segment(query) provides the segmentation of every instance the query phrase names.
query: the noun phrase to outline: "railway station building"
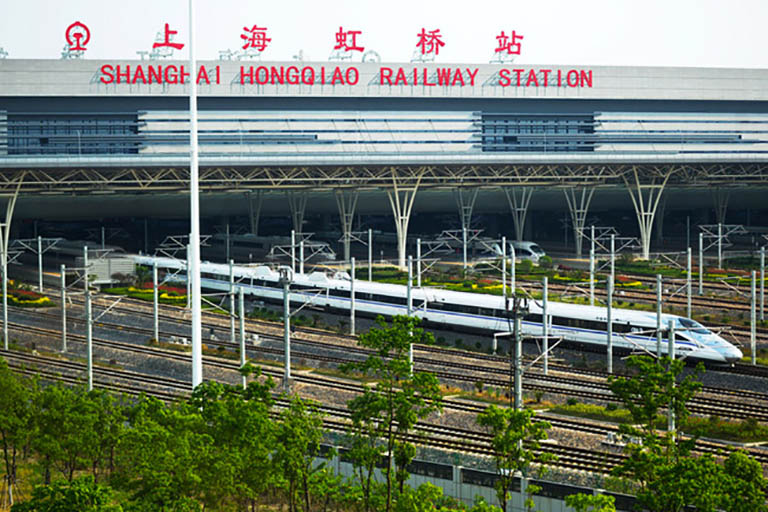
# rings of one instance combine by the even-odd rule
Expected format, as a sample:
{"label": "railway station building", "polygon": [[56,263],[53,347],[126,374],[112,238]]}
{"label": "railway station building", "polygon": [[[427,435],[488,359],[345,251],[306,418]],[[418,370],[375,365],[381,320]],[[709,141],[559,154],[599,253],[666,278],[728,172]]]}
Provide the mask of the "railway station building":
{"label": "railway station building", "polygon": [[348,257],[350,236],[360,215],[386,215],[397,238],[398,262],[404,264],[412,214],[451,214],[466,229],[478,215],[491,214],[503,220],[492,229],[523,240],[542,236],[536,218],[565,218],[565,235],[575,242],[571,250],[581,256],[583,231],[596,213],[604,225],[622,222],[627,234],[639,237],[641,255],[647,257],[667,218],[681,212],[724,224],[729,210],[742,216],[742,224],[768,224],[768,69],[671,68],[485,64],[218,61],[202,62],[196,71],[179,61],[22,60],[0,59],[0,191],[13,209],[11,230],[27,229],[30,221],[117,218],[144,219],[145,239],[147,219],[186,219],[188,215],[189,159],[188,87],[193,78],[198,82],[201,207],[203,219],[242,217],[253,234],[268,217],[285,217],[298,233],[312,215],[332,219],[342,232]]}

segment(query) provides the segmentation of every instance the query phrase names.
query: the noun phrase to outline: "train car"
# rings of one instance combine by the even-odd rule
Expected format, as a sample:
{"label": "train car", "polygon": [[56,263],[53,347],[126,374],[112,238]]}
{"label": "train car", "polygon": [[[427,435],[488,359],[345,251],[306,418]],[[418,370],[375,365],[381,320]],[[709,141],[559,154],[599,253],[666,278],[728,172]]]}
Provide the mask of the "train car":
{"label": "train car", "polygon": [[[206,257],[225,262],[227,254],[237,262],[243,262],[273,260],[283,260],[290,261],[290,252],[291,238],[282,236],[258,236],[250,234],[240,234],[227,236],[223,234],[214,234],[209,241],[209,246],[202,248]],[[330,246],[325,242],[310,239],[304,241],[305,262],[315,263],[336,260],[336,255]],[[299,246],[297,241],[295,252],[298,259]],[[226,245],[228,237],[230,246],[228,253]]]}
{"label": "train car", "polygon": [[[510,299],[506,302],[499,296],[426,288],[413,287],[411,293],[411,312],[429,325],[471,332],[493,333],[511,331]],[[547,312],[550,336],[561,337],[568,343],[598,347],[607,344],[607,313],[605,308],[549,301]],[[663,327],[674,321],[676,332],[676,350],[678,357],[718,364],[731,364],[741,359],[743,353],[736,347],[694,320],[672,314],[662,314]],[[342,271],[330,276],[322,272],[293,275],[290,301],[336,311],[350,311],[350,276]],[[616,352],[656,351],[656,334],[656,313],[612,308],[613,347]],[[355,280],[355,307],[357,314],[371,316],[382,315],[386,317],[408,314],[407,286]],[[244,293],[266,301],[282,302],[283,294],[278,272],[265,266],[252,267],[236,267],[234,271],[238,287],[243,287]],[[221,291],[229,290],[229,265],[203,262],[201,266],[201,283],[204,288]],[[531,338],[543,335],[542,305],[531,300],[528,313],[522,321],[522,336]],[[184,262],[168,258],[144,256],[133,256],[137,264],[152,265],[155,260],[160,268],[183,269]],[[667,344],[665,340],[661,345],[662,353],[667,354]]]}

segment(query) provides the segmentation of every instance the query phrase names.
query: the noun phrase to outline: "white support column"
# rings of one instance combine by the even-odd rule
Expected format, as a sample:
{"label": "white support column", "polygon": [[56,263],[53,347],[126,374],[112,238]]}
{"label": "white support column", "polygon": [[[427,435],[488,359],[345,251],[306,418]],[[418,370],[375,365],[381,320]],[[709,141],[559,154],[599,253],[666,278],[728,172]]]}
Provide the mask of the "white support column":
{"label": "white support column", "polygon": [[463,268],[466,272],[467,264],[467,247],[468,233],[471,228],[472,214],[479,190],[478,188],[459,188],[455,188],[455,197],[459,212],[462,231],[463,263]]}
{"label": "white support column", "polygon": [[[671,319],[669,323],[668,354],[671,361],[674,361],[676,357],[675,344],[675,320]],[[672,437],[674,441],[676,427],[675,422],[674,403],[670,403],[670,406],[668,410],[668,432],[672,433]]]}
{"label": "white support column", "polygon": [[642,183],[637,167],[633,167],[630,179],[626,173],[622,176],[631,198],[638,220],[642,250],[642,257],[648,260],[650,252],[651,237],[654,219],[663,190],[669,178],[675,170],[666,170],[658,172],[648,183]]}
{"label": "white support column", "polygon": [[[244,290],[242,286],[238,286],[239,312],[239,338],[240,360],[241,369],[245,366],[246,362],[245,330],[245,317],[244,294]],[[244,390],[247,386],[247,378],[243,374],[242,379],[242,384]]]}
{"label": "white support column", "polygon": [[542,297],[542,309],[543,343],[542,347],[543,351],[543,371],[544,375],[548,375],[548,356],[549,346],[548,341],[549,333],[548,310],[548,277],[544,276],[542,283],[543,288]]}
{"label": "white support column", "polygon": [[698,294],[699,296],[703,295],[703,286],[704,264],[703,233],[699,232],[699,260],[698,265],[699,269],[698,284]]}
{"label": "white support column", "polygon": [[719,224],[725,224],[728,205],[730,197],[730,189],[717,187],[712,189],[713,202],[715,210],[716,222]]}
{"label": "white support column", "polygon": [[763,321],[765,320],[764,312],[765,298],[765,245],[760,250],[760,320]]}
{"label": "white support column", "polygon": [[62,352],[67,353],[67,325],[66,302],[66,269],[65,265],[61,265],[60,269],[61,293],[61,306],[62,328]]}
{"label": "white support column", "polygon": [[589,293],[590,305],[594,307],[595,295],[595,253],[594,249],[590,249],[589,272]]}
{"label": "white support column", "polygon": [[8,278],[7,274],[8,252],[10,230],[13,213],[18,194],[24,175],[23,173],[20,178],[14,193],[9,199],[6,205],[6,211],[5,222],[0,225],[0,272],[2,272],[2,298],[3,320],[3,338],[4,348],[7,352],[9,346],[8,312],[7,297],[7,284]]}
{"label": "white support column", "polygon": [[463,269],[466,273],[467,265],[467,228],[463,226],[462,231],[462,243],[463,265]]}
{"label": "white support column", "polygon": [[528,208],[531,197],[535,189],[532,187],[521,186],[519,187],[503,187],[505,193],[512,217],[517,241],[522,241],[524,236],[524,232]]}
{"label": "white support column", "polygon": [[[522,315],[518,313],[517,306],[515,307],[513,340],[514,344],[514,410],[519,412],[522,408],[522,379],[523,375],[522,362],[522,340],[521,325]],[[516,305],[519,301],[515,301]]]}
{"label": "white support column", "polygon": [[296,270],[296,231],[294,228],[291,232],[291,266],[292,272],[295,276]]}
{"label": "white support column", "polygon": [[615,282],[615,235],[611,233],[610,238],[610,279]]}
{"label": "white support column", "polygon": [[368,230],[368,281],[371,282],[372,280],[372,274],[373,252],[373,239],[372,230],[370,227]]}
{"label": "white support column", "polygon": [[234,276],[234,261],[230,259],[229,262],[229,300],[230,306],[229,310],[230,326],[230,342],[234,344],[236,342],[235,321],[235,299]]}
{"label": "white support column", "polygon": [[586,188],[582,188],[570,187],[563,190],[566,198],[573,226],[576,256],[580,258],[582,254],[582,250],[584,234],[584,229],[589,208],[595,189],[594,187]]}
{"label": "white support column", "polygon": [[294,230],[303,240],[303,227],[304,219],[308,197],[308,192],[302,192],[288,191],[287,196]]}
{"label": "white support column", "polygon": [[158,301],[159,295],[158,276],[158,272],[157,261],[154,261],[152,270],[153,282],[153,336],[155,341],[159,341],[159,317],[158,308],[159,310]]}
{"label": "white support column", "polygon": [[40,293],[43,293],[43,268],[42,245],[42,237],[38,235],[37,240],[37,245],[38,267],[38,289]]}
{"label": "white support column", "polygon": [[722,245],[723,240],[722,229],[722,223],[718,223],[717,251],[718,263],[718,270],[723,268]]}
{"label": "white support column", "polygon": [[92,334],[93,320],[91,298],[88,271],[89,267],[88,256],[88,248],[84,245],[84,277],[85,299],[86,334],[87,368],[87,387],[88,391],[92,391],[93,387],[93,362],[92,339]]}
{"label": "white support column", "polygon": [[504,310],[508,309],[507,308],[507,285],[506,287],[507,282],[506,278],[507,272],[507,250],[506,236],[502,236],[502,294],[504,306]]}
{"label": "white support column", "polygon": [[291,373],[291,358],[290,333],[290,279],[282,277],[283,283],[283,294],[284,340],[284,380],[283,385],[285,389],[290,389]]}
{"label": "white support column", "polygon": [[[197,90],[197,80],[189,80],[190,86],[190,217],[191,222],[190,245],[190,261],[189,272],[191,276],[191,297],[192,323],[191,327],[192,339],[192,389],[196,388],[203,381],[202,348],[202,327],[200,262],[199,189],[198,135]],[[196,71],[197,67],[195,55],[195,20],[193,4],[194,0],[189,0],[189,42],[190,70]]]}
{"label": "white support column", "polygon": [[225,261],[231,261],[231,246],[230,225],[228,217],[225,226],[225,241],[226,245],[225,250]]}
{"label": "white support column", "polygon": [[335,196],[340,218],[340,223],[342,231],[342,237],[344,257],[344,261],[350,261],[350,256],[351,235],[354,217],[359,194],[358,189],[345,190],[347,189],[336,189]]}
{"label": "white support column", "polygon": [[511,253],[510,282],[510,287],[512,296],[515,297],[516,295],[516,251],[513,243],[510,246]]}
{"label": "white support column", "polygon": [[259,232],[260,215],[263,202],[263,191],[259,189],[254,191],[248,191],[246,194],[246,198],[248,202],[249,221],[250,233],[254,235],[258,236]]}
{"label": "white support column", "polygon": [[303,275],[304,273],[305,254],[304,249],[304,240],[299,241],[299,273]]}
{"label": "white support column", "polygon": [[417,252],[416,263],[417,285],[418,289],[422,287],[422,283],[421,260],[421,239],[417,237],[417,248],[416,246]]}
{"label": "white support column", "polygon": [[187,309],[191,309],[192,302],[191,297],[192,294],[191,291],[192,286],[191,281],[191,270],[190,266],[191,258],[191,251],[190,246],[188,243],[187,247],[186,270],[186,277],[187,299]]}
{"label": "white support column", "polygon": [[662,329],[662,295],[663,291],[662,286],[662,278],[661,274],[657,274],[656,279],[656,335],[657,339],[656,354],[657,358],[661,358]]}
{"label": "white support column", "polygon": [[407,267],[407,315],[410,316],[413,310],[412,303],[412,256],[408,254]]}
{"label": "white support column", "polygon": [[351,279],[350,284],[350,336],[356,336],[355,313],[355,259],[353,256],[350,260],[350,268],[351,272],[350,275]]}
{"label": "white support column", "polygon": [[612,317],[613,284],[613,278],[609,277],[607,285],[607,300],[606,304],[607,308],[607,321],[606,325],[607,335],[607,373],[613,373],[613,340]]}
{"label": "white support column", "polygon": [[408,227],[410,217],[418,188],[424,172],[423,170],[419,172],[414,183],[404,186],[398,183],[398,179],[395,168],[392,169],[393,184],[393,188],[386,190],[394,216],[396,227],[398,250],[398,267],[403,270],[406,265],[406,250]]}
{"label": "white support column", "polygon": [[692,319],[692,251],[690,247],[688,247],[687,252],[687,273],[686,280],[687,310],[687,317]]}
{"label": "white support column", "polygon": [[757,300],[756,293],[756,271],[752,270],[751,273],[751,283],[750,306],[750,338],[751,360],[751,365],[756,365],[756,322],[756,304]]}

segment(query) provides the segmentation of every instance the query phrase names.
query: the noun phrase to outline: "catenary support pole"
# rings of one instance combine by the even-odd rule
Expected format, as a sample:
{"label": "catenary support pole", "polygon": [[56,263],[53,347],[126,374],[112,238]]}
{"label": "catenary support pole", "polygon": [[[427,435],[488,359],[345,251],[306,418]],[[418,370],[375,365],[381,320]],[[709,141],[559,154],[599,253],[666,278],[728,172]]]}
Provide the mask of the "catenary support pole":
{"label": "catenary support pole", "polygon": [[[674,361],[676,356],[675,345],[675,319],[670,319],[669,324],[668,353],[670,361]],[[676,428],[675,423],[674,402],[671,402],[668,411],[668,430],[672,435],[674,441]]]}
{"label": "catenary support pole", "polygon": [[186,272],[186,277],[187,299],[187,309],[191,309],[192,302],[191,299],[191,290],[192,286],[191,279],[191,265],[190,267],[191,259],[191,251],[189,243],[187,246]]}
{"label": "catenary support pole", "polygon": [[463,226],[462,231],[462,236],[463,258],[463,268],[465,272],[467,268],[467,228]]}
{"label": "catenary support pole", "polygon": [[510,246],[511,253],[510,276],[510,285],[511,295],[514,297],[516,294],[516,251],[513,242]]}
{"label": "catenary support pole", "polygon": [[41,294],[43,291],[43,267],[42,244],[42,237],[38,235],[37,240],[37,245],[38,267],[38,289]]}
{"label": "catenary support pole", "polygon": [[[189,80],[190,116],[190,220],[191,224],[190,243],[191,303],[192,323],[191,327],[192,341],[192,389],[196,388],[203,380],[202,347],[202,315],[200,263],[200,214],[199,191],[198,132],[197,90],[197,80]],[[190,70],[197,70],[195,51],[195,23],[194,0],[189,0],[189,52]]]}
{"label": "catenary support pole", "polygon": [[417,243],[416,247],[417,251],[416,263],[417,285],[418,288],[421,288],[422,284],[421,259],[421,239],[417,237]]}
{"label": "catenary support pole", "polygon": [[764,312],[765,300],[765,246],[762,246],[760,252],[760,320],[763,321],[765,320]]}
{"label": "catenary support pole", "polygon": [[589,292],[590,306],[594,306],[595,298],[595,255],[594,248],[590,249],[589,272]]}
{"label": "catenary support pole", "polygon": [[548,277],[544,276],[542,284],[543,288],[542,297],[542,319],[543,333],[542,331],[543,339],[543,372],[546,376],[548,373],[548,355],[549,348],[548,339],[549,335],[548,314]]}
{"label": "catenary support pole", "polygon": [[102,224],[101,229],[101,249],[104,250],[105,248],[105,243],[106,239],[105,234],[105,228]]}
{"label": "catenary support pole", "polygon": [[607,310],[607,321],[606,325],[607,337],[607,371],[609,374],[613,373],[613,340],[612,317],[612,311],[613,289],[614,284],[613,277],[609,276],[607,287],[607,300],[606,304]]}
{"label": "catenary support pole", "polygon": [[231,258],[229,261],[229,302],[230,336],[230,341],[232,344],[236,343],[235,318],[236,313],[235,306],[234,270],[234,262]]}
{"label": "catenary support pole", "polygon": [[158,310],[159,308],[158,304],[159,300],[158,272],[157,261],[154,261],[152,270],[153,282],[153,336],[155,341],[159,341],[159,314]]}
{"label": "catenary support pole", "polygon": [[67,352],[67,335],[66,300],[66,269],[65,265],[61,265],[60,270],[61,292],[61,306],[62,328],[62,352],[65,353]]}
{"label": "catenary support pole", "polygon": [[295,275],[296,271],[296,245],[295,228],[291,232],[291,264],[292,274]]}
{"label": "catenary support pole", "polygon": [[514,411],[520,411],[522,407],[522,347],[521,324],[521,316],[515,307],[514,324],[514,331],[513,336],[514,340]]}
{"label": "catenary support pole", "polygon": [[351,277],[350,284],[350,332],[351,336],[356,336],[355,313],[355,258],[351,256],[350,261],[350,265],[351,269],[350,276]]}
{"label": "catenary support pole", "polygon": [[718,268],[721,269],[723,268],[722,249],[722,223],[718,223],[718,238],[717,242],[718,250]]}
{"label": "catenary support pole", "polygon": [[372,273],[373,251],[373,242],[372,229],[368,228],[368,281],[371,282],[372,280]]}
{"label": "catenary support pole", "polygon": [[656,279],[656,333],[657,341],[656,352],[657,358],[661,358],[662,329],[662,278],[661,274],[657,274]]}
{"label": "catenary support pole", "polygon": [[284,380],[283,384],[286,389],[290,388],[291,372],[291,358],[290,335],[290,293],[289,289],[290,283],[290,279],[284,277],[283,282],[283,308],[284,330]]}
{"label": "catenary support pole", "polygon": [[[9,340],[8,317],[7,288],[7,283],[8,279],[7,272],[7,267],[8,251],[7,244],[3,243],[2,252],[0,256],[0,260],[2,275],[2,296],[3,318],[3,331],[4,349],[9,351]],[[8,227],[6,224],[5,228],[7,231]]]}
{"label": "catenary support pole", "polygon": [[304,240],[302,239],[299,243],[299,273],[303,275],[304,273]]}
{"label": "catenary support pole", "polygon": [[751,365],[756,365],[756,304],[757,300],[756,293],[756,271],[752,270],[751,273],[750,318],[750,338],[751,360]]}
{"label": "catenary support pole", "polygon": [[698,294],[699,296],[703,295],[703,286],[704,264],[704,252],[703,237],[703,233],[699,233],[699,260],[698,265],[699,269],[698,284]]}
{"label": "catenary support pole", "polygon": [[[246,362],[245,330],[245,315],[244,294],[244,290],[242,286],[238,287],[239,311],[239,336],[240,362],[241,368],[245,366]],[[244,374],[242,377],[242,385],[244,389],[247,387],[247,379]]]}
{"label": "catenary support pole", "polygon": [[612,281],[615,281],[615,235],[611,233],[610,240],[610,277]]}
{"label": "catenary support pole", "polygon": [[86,333],[87,368],[87,387],[88,391],[92,391],[93,387],[93,363],[92,340],[92,307],[88,271],[89,267],[88,258],[88,249],[86,245],[84,248],[84,276],[85,298]]}
{"label": "catenary support pole", "polygon": [[686,310],[688,319],[692,317],[692,251],[690,247],[688,247],[687,252],[687,267],[686,284],[687,306]]}
{"label": "catenary support pole", "polygon": [[413,276],[412,265],[412,256],[408,254],[407,263],[407,314],[409,317],[412,313],[412,280]]}
{"label": "catenary support pole", "polygon": [[502,294],[504,306],[504,310],[506,310],[507,298],[506,276],[507,272],[507,265],[506,236],[502,236]]}
{"label": "catenary support pole", "polygon": [[231,247],[230,230],[230,226],[229,219],[227,219],[226,226],[225,236],[226,242],[226,261],[230,261],[231,259]]}

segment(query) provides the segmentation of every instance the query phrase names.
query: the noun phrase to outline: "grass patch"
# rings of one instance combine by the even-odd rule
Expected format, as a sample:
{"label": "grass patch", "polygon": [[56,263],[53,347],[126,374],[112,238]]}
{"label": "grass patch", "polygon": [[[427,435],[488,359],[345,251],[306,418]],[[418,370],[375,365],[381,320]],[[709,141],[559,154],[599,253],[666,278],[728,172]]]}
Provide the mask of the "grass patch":
{"label": "grass patch", "polygon": [[622,408],[616,408],[610,411],[608,407],[592,404],[577,403],[571,404],[557,405],[551,408],[550,412],[564,415],[577,417],[613,423],[633,423],[629,411]]}
{"label": "grass patch", "polygon": [[753,418],[742,421],[732,421],[724,420],[716,416],[710,416],[709,418],[689,417],[683,429],[684,432],[693,435],[736,442],[768,442],[768,426],[763,425]]}

